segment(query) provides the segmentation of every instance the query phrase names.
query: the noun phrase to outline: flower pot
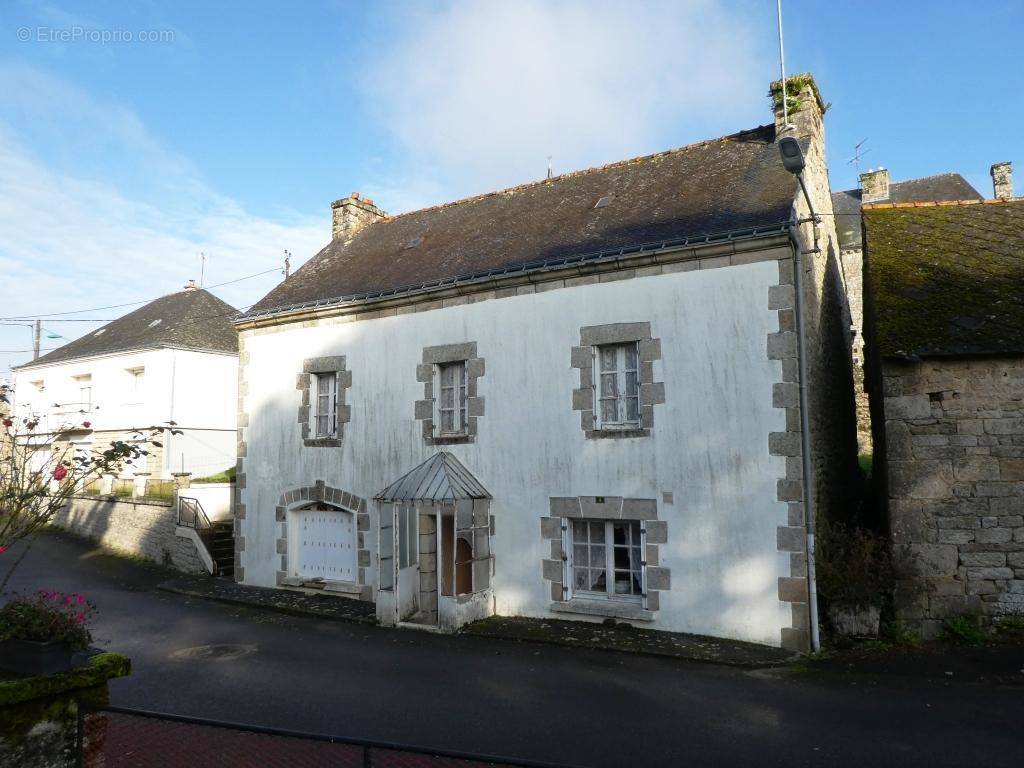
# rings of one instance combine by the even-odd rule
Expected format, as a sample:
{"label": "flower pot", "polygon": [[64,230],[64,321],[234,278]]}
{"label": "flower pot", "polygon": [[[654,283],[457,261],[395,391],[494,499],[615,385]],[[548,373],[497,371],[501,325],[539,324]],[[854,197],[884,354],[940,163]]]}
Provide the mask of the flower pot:
{"label": "flower pot", "polygon": [[879,633],[880,617],[880,607],[871,605],[863,606],[840,604],[829,606],[829,618],[832,625],[837,634],[847,637],[877,637]]}
{"label": "flower pot", "polygon": [[44,641],[36,641],[16,639],[0,641],[0,669],[22,675],[33,676],[48,676],[69,670],[75,666],[78,654],[67,643],[58,640]]}

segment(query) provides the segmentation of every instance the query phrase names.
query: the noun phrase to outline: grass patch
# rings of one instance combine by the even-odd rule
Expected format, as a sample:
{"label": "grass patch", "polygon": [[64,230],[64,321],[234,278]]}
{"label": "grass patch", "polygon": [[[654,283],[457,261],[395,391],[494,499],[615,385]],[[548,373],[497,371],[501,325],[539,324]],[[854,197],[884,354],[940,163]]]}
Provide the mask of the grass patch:
{"label": "grass patch", "polygon": [[230,467],[222,471],[205,477],[192,479],[191,483],[222,483],[235,482],[236,476],[236,467]]}
{"label": "grass patch", "polygon": [[1009,638],[1024,639],[1024,616],[1008,616],[996,620],[994,623],[994,628],[997,635],[1001,638],[1005,639]]}
{"label": "grass patch", "polygon": [[867,480],[871,479],[873,472],[873,454],[860,454],[858,457],[858,463],[862,472]]}
{"label": "grass patch", "polygon": [[976,647],[986,643],[987,637],[974,618],[967,616],[959,616],[947,619],[943,623],[942,634],[945,639],[957,645],[969,647]]}

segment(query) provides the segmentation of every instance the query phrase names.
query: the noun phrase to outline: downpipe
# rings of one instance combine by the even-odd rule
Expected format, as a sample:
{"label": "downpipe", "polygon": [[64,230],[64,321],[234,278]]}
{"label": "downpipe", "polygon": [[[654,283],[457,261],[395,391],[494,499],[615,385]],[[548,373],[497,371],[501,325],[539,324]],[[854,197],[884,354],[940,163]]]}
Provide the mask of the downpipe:
{"label": "downpipe", "polygon": [[[801,220],[790,227],[790,234],[794,248],[794,313],[797,333],[801,447],[802,480],[805,515],[808,599],[811,647],[816,654],[820,649],[820,641],[815,559],[815,510],[813,489],[809,418],[807,360],[804,315],[804,278],[803,255],[820,252],[818,226],[820,220],[815,212],[801,173],[797,177],[810,211],[810,218]],[[803,251],[796,226],[808,222],[812,223],[814,249]]]}

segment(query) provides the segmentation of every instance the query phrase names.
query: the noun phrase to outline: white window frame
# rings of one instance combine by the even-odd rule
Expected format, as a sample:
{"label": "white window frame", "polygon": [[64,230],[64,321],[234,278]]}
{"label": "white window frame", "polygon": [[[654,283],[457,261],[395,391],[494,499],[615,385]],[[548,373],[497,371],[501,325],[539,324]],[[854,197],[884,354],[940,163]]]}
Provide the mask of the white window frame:
{"label": "white window frame", "polygon": [[413,504],[406,503],[396,505],[396,518],[395,522],[398,529],[397,555],[400,570],[418,564],[419,535],[418,528],[419,509]]}
{"label": "white window frame", "polygon": [[124,369],[129,377],[129,382],[130,390],[125,404],[138,404],[143,401],[142,394],[145,378],[145,368],[141,366]]}
{"label": "white window frame", "polygon": [[[337,411],[338,377],[337,371],[311,374],[311,431],[312,435],[318,439],[331,439],[337,437]],[[328,386],[327,392],[321,393],[320,387],[321,380],[333,380],[333,386]],[[321,418],[326,418],[326,430],[321,430]]]}
{"label": "white window frame", "polygon": [[[434,412],[433,429],[435,436],[445,437],[464,436],[468,434],[468,381],[466,360],[457,360],[434,365]],[[449,369],[455,371],[452,387],[452,408],[444,407],[444,389],[449,389],[443,385],[444,372]],[[453,429],[447,431],[443,427],[443,416],[448,410],[452,412]]]}
{"label": "white window frame", "polygon": [[[566,520],[566,535],[563,547],[567,555],[565,581],[574,597],[582,599],[601,600],[646,604],[646,534],[644,522],[639,520],[608,520],[585,518],[574,518]],[[629,569],[629,573],[638,573],[640,593],[636,594],[623,594],[615,592],[615,561],[614,526],[624,524],[632,531],[634,525],[637,535],[637,543],[630,542],[625,547],[627,551],[631,548],[639,548],[638,570]],[[604,550],[605,591],[577,588],[575,579],[577,546],[585,547],[589,558],[591,549],[600,545]],[[595,524],[604,525],[604,543],[596,543],[577,544],[575,528],[576,524],[587,524],[589,538],[589,527]],[[592,571],[595,567],[589,561],[579,566]]]}
{"label": "white window frame", "polygon": [[[640,428],[641,418],[639,363],[639,343],[635,341],[595,346],[594,353],[595,420],[598,429],[607,430],[631,430]],[[603,371],[603,351],[615,350],[615,367],[613,371]],[[604,419],[604,401],[615,401],[615,419]],[[605,395],[604,383],[609,375],[614,377],[615,395]],[[628,419],[627,402],[630,398],[636,400],[636,419]],[[627,391],[627,378],[630,373],[634,376],[635,386],[631,391]],[[631,351],[635,364],[631,367],[629,361]]]}
{"label": "white window frame", "polygon": [[81,374],[73,377],[75,384],[78,389],[78,395],[79,399],[77,402],[80,411],[91,411],[92,405],[92,374]]}

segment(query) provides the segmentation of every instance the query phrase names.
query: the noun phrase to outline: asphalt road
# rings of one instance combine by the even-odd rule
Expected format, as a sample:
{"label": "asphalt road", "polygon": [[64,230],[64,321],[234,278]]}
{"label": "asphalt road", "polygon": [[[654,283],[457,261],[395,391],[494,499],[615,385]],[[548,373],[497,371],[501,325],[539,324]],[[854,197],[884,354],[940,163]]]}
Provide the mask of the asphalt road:
{"label": "asphalt road", "polygon": [[[47,534],[39,539],[11,582],[14,589],[46,588],[83,592],[99,606],[94,642],[132,657],[133,675],[110,682],[111,703],[123,706],[281,728],[589,766],[692,765],[804,766],[1024,766],[1024,689],[915,679],[738,670],[682,661],[463,636],[446,636],[271,614],[155,591],[154,586],[168,576],[161,569],[120,560],[69,537]],[[239,646],[224,658],[204,658],[204,645]]]}

